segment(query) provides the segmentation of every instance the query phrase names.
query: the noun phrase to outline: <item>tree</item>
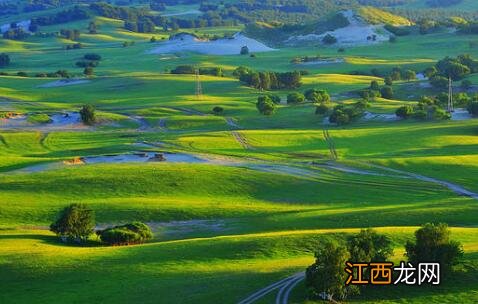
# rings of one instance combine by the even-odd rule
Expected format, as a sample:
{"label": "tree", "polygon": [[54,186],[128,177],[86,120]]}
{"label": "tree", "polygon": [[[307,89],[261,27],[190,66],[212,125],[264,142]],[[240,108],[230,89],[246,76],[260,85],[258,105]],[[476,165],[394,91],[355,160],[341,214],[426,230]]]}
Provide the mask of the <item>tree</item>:
{"label": "tree", "polygon": [[294,92],[287,95],[287,103],[289,104],[293,104],[300,103],[305,101],[305,97],[302,93]]}
{"label": "tree", "polygon": [[416,79],[416,72],[412,70],[406,70],[404,73],[404,78],[406,81],[410,81]]}
{"label": "tree", "polygon": [[84,55],[84,59],[94,61],[101,61],[102,59],[101,55],[94,53],[88,53]]}
{"label": "tree", "polygon": [[73,241],[78,243],[85,242],[94,230],[95,225],[94,212],[85,205],[83,204],[72,204],[62,210],[57,220],[50,225],[50,230],[62,238],[63,241]]}
{"label": "tree", "polygon": [[380,92],[382,97],[386,99],[392,99],[393,97],[393,90],[391,86],[385,86],[381,88]]}
{"label": "tree", "polygon": [[467,108],[469,113],[474,116],[478,116],[478,101],[472,101],[474,102],[470,102]]}
{"label": "tree", "polygon": [[348,289],[344,283],[348,276],[344,269],[346,261],[349,259],[349,254],[346,246],[333,241],[328,240],[320,245],[315,254],[316,262],[306,269],[306,277],[305,281],[308,297],[312,299],[318,299],[323,292],[332,299],[345,299],[348,293]]}
{"label": "tree", "polygon": [[450,240],[450,231],[445,223],[435,224],[427,223],[415,232],[415,242],[409,241],[405,245],[407,259],[413,264],[416,264],[422,262],[436,262],[440,263],[443,273],[451,271],[452,266],[457,264],[463,255],[462,245],[456,241]]}
{"label": "tree", "polygon": [[9,65],[10,63],[10,59],[9,55],[5,53],[1,53],[0,56],[0,67],[5,67]]}
{"label": "tree", "polygon": [[330,100],[330,95],[324,90],[310,89],[304,92],[304,94],[305,98],[309,101],[319,103],[325,102],[329,102]]}
{"label": "tree", "polygon": [[325,44],[330,44],[328,45],[335,44],[337,42],[337,38],[334,36],[330,34],[325,35],[322,39],[322,42]]}
{"label": "tree", "polygon": [[390,86],[392,86],[393,82],[392,78],[390,76],[386,76],[384,79],[384,81],[385,85]]}
{"label": "tree", "polygon": [[87,104],[82,107],[79,112],[81,117],[82,122],[86,125],[91,125],[95,123],[96,121],[95,109],[93,105],[89,104]]}
{"label": "tree", "polygon": [[376,80],[372,80],[374,81],[371,81],[370,89],[373,90],[377,91],[381,89],[380,88],[379,84]]}
{"label": "tree", "polygon": [[128,224],[112,227],[99,232],[99,235],[102,241],[110,245],[126,245],[143,243],[148,240],[152,239],[153,235],[152,231],[146,224],[139,222],[133,222]]}
{"label": "tree", "polygon": [[97,34],[97,26],[95,22],[93,21],[92,20],[89,24],[88,29],[89,34]]}
{"label": "tree", "polygon": [[249,54],[249,50],[248,46],[245,46],[241,47],[240,53],[241,55],[245,55]]}
{"label": "tree", "polygon": [[413,113],[414,111],[412,106],[408,105],[405,105],[398,108],[395,113],[397,117],[404,118],[404,119],[408,118],[413,115]]}
{"label": "tree", "polygon": [[219,115],[223,114],[224,110],[223,108],[219,106],[215,106],[212,111],[213,111],[214,115]]}
{"label": "tree", "polygon": [[449,82],[447,78],[440,76],[436,75],[436,76],[431,77],[429,81],[432,86],[439,89],[444,89],[448,87]]}
{"label": "tree", "polygon": [[369,262],[385,262],[393,253],[393,247],[390,238],[384,235],[379,234],[372,229],[362,229],[359,233],[349,238],[347,243],[350,254],[350,258],[352,261]]}
{"label": "tree", "polygon": [[150,38],[150,42],[152,43],[155,43],[157,40],[155,36],[153,36]]}
{"label": "tree", "polygon": [[267,96],[259,96],[257,101],[256,106],[259,112],[264,115],[272,115],[275,111],[276,106],[274,102],[272,101],[270,97],[266,95]]}
{"label": "tree", "polygon": [[329,108],[326,104],[322,103],[316,107],[315,114],[318,115],[323,115],[327,114],[327,113],[329,110]]}
{"label": "tree", "polygon": [[94,72],[94,71],[93,67],[89,66],[88,66],[84,68],[83,74],[86,76],[92,76]]}

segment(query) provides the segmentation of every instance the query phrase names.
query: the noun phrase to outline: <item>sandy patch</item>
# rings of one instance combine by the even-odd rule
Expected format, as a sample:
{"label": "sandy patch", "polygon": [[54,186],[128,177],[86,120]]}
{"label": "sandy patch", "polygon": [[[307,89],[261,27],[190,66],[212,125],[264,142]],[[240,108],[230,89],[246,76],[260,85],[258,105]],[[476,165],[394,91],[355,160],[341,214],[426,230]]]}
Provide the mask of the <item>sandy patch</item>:
{"label": "sandy patch", "polygon": [[459,109],[455,109],[454,112],[451,113],[451,120],[457,121],[464,120],[472,119],[473,117],[466,109],[458,108]]}
{"label": "sandy patch", "polygon": [[147,52],[149,54],[172,54],[180,52],[191,52],[210,55],[239,55],[242,47],[246,45],[251,53],[265,52],[274,51],[275,49],[270,48],[258,41],[247,37],[239,33],[233,36],[233,38],[227,39],[227,38],[215,40],[202,40],[188,34],[184,34],[164,42],[159,42],[155,48]]}

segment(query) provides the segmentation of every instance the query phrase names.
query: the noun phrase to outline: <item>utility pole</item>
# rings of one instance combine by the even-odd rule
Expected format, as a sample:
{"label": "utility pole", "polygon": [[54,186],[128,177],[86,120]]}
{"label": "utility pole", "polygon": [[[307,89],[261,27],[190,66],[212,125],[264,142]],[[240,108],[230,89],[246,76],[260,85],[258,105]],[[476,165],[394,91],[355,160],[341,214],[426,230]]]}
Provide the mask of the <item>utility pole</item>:
{"label": "utility pole", "polygon": [[451,77],[449,77],[449,81],[448,96],[448,102],[447,109],[449,113],[450,113],[454,112],[453,97],[452,81]]}
{"label": "utility pole", "polygon": [[196,99],[199,100],[200,100],[203,93],[202,90],[202,86],[200,81],[200,77],[199,70],[197,67],[195,70],[196,86],[196,90],[195,95],[196,93]]}

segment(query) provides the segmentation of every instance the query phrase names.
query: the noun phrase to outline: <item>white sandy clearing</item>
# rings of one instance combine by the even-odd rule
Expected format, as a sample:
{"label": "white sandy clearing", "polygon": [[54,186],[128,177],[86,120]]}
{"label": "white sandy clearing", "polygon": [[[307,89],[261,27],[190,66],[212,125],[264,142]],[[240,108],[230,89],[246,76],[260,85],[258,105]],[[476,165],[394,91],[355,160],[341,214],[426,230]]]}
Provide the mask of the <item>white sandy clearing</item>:
{"label": "white sandy clearing", "polygon": [[210,55],[239,55],[242,47],[246,45],[251,53],[274,51],[275,49],[270,48],[258,41],[247,37],[237,32],[232,38],[226,38],[214,40],[204,40],[196,38],[192,35],[186,34],[180,35],[174,38],[164,42],[159,42],[155,48],[147,52],[149,54],[172,54],[180,52],[192,52]]}
{"label": "white sandy clearing", "polygon": [[90,82],[89,80],[75,79],[63,79],[59,80],[43,84],[38,86],[38,88],[50,88],[59,87],[76,85],[88,83]]}
{"label": "white sandy clearing", "polygon": [[167,17],[176,16],[193,15],[200,15],[204,14],[200,11],[195,9],[194,10],[190,10],[182,12],[174,13],[163,14],[161,15]]}
{"label": "white sandy clearing", "polygon": [[[31,23],[31,20],[24,20],[22,21],[16,22],[17,28],[22,28],[24,31],[29,32],[29,28]],[[11,23],[7,23],[0,26],[0,32],[3,33],[11,29]]]}
{"label": "white sandy clearing", "polygon": [[[372,25],[365,22],[355,15],[352,10],[342,11],[342,13],[348,20],[350,24],[348,26],[331,31],[326,32],[322,34],[313,34],[293,36],[286,40],[286,43],[291,44],[302,41],[322,41],[323,37],[329,34],[333,36],[337,39],[337,43],[333,45],[342,45],[346,46],[357,45],[364,45],[375,44],[389,40],[388,32],[384,29],[383,25]],[[376,40],[368,39],[366,38],[371,37],[376,36]]]}
{"label": "white sandy clearing", "polygon": [[466,109],[458,108],[459,109],[455,109],[454,112],[451,113],[451,120],[457,121],[464,120],[472,119],[473,117]]}
{"label": "white sandy clearing", "polygon": [[399,117],[398,117],[394,114],[382,114],[367,112],[365,112],[365,114],[361,119],[361,120],[366,121],[396,121],[400,119]]}

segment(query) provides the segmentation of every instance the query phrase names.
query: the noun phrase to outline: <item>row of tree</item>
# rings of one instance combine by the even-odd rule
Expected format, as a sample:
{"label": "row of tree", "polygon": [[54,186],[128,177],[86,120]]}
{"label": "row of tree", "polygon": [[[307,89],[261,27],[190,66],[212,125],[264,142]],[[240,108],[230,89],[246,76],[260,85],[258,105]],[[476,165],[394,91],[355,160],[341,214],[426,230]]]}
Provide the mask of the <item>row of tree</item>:
{"label": "row of tree", "polygon": [[[316,262],[306,269],[306,283],[307,295],[311,299],[345,300],[348,296],[359,294],[365,290],[367,286],[345,285],[348,275],[344,270],[347,262],[363,263],[380,262],[387,262],[393,256],[393,244],[389,237],[378,233],[372,229],[366,229],[355,235],[348,237],[345,243],[340,241],[328,240],[320,244],[315,254]],[[440,275],[447,277],[453,272],[453,267],[459,263],[464,253],[461,243],[450,239],[450,231],[446,224],[433,224],[427,223],[415,232],[415,239],[405,243],[405,256],[411,265],[417,265],[422,262],[431,263],[440,263]],[[370,281],[371,272],[365,270],[362,275],[363,280]]]}
{"label": "row of tree", "polygon": [[287,72],[267,72],[269,71],[259,72],[255,71],[247,67],[241,66],[234,70],[233,75],[246,85],[260,90],[269,90],[292,89],[298,89],[301,85],[302,75],[299,71]]}

